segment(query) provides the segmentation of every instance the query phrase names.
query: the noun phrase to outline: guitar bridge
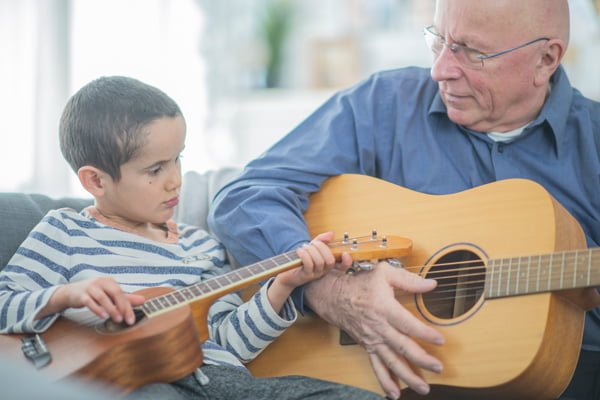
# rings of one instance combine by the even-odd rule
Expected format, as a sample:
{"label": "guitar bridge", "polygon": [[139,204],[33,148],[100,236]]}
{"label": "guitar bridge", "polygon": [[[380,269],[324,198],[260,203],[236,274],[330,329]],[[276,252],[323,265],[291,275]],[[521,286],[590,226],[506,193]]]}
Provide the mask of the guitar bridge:
{"label": "guitar bridge", "polygon": [[24,337],[21,339],[22,343],[21,348],[26,358],[28,358],[34,365],[36,369],[40,369],[44,367],[50,363],[52,359],[51,355],[42,337],[38,333],[37,335]]}

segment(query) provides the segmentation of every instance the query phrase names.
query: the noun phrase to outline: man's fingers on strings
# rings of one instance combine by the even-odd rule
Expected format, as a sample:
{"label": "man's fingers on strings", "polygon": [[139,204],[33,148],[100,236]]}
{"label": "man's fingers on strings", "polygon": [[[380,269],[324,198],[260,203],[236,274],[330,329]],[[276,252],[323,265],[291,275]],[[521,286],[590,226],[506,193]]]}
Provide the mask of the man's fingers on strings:
{"label": "man's fingers on strings", "polygon": [[425,279],[418,275],[403,268],[390,268],[388,271],[390,282],[394,287],[410,293],[423,293],[431,291],[437,286],[437,282],[432,279]]}

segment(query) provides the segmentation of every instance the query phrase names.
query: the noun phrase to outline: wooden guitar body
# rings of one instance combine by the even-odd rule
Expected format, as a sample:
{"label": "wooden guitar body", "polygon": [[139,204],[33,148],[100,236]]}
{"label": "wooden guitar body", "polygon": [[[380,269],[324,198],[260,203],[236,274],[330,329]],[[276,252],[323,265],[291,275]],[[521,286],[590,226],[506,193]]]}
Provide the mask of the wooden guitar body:
{"label": "wooden guitar body", "polygon": [[[52,358],[50,363],[42,367],[39,371],[57,380],[72,377],[84,378],[103,382],[124,392],[128,392],[145,384],[159,382],[171,382],[184,377],[200,366],[203,358],[200,345],[209,338],[207,319],[208,311],[214,301],[225,294],[242,289],[284,271],[301,266],[302,261],[294,250],[279,255],[176,290],[165,287],[149,288],[135,292],[147,298],[143,304],[134,308],[137,321],[133,326],[105,321],[93,327],[85,327],[61,317],[45,332],[40,335]],[[369,260],[404,256],[410,252],[412,244],[408,238],[390,236],[378,237],[372,235],[351,240],[335,241],[328,244],[334,256],[338,261],[343,253],[349,253],[354,261]],[[35,372],[34,364],[27,359],[21,349],[21,339],[26,335],[0,335],[0,356],[13,359],[15,364]]]}
{"label": "wooden guitar body", "polygon": [[[195,370],[202,362],[202,352],[192,311],[189,306],[183,306],[150,319],[143,319],[131,328],[115,324],[113,333],[105,332],[103,324],[96,327],[85,327],[63,318],[58,319],[49,330],[41,335],[53,356],[52,362],[39,371],[57,380],[76,376],[109,384],[127,392],[148,383],[159,382],[169,382],[182,378]],[[2,348],[2,357],[10,358],[12,363],[23,368],[33,369],[32,364],[21,354],[20,339],[23,335],[0,335],[0,348]],[[141,290],[135,293],[151,298],[173,291],[169,288],[158,287]]]}
{"label": "wooden guitar body", "polygon": [[[320,191],[312,196],[306,217],[311,235],[328,230],[358,234],[373,228],[413,239],[413,251],[402,260],[406,267],[422,275],[441,272],[437,266],[455,263],[454,270],[465,266],[479,272],[488,270],[487,259],[545,254],[572,249],[585,249],[585,238],[580,227],[568,212],[539,185],[527,180],[506,180],[450,195],[435,196],[414,192],[374,178],[358,175],[341,175],[327,181]],[[445,370],[440,375],[421,370],[421,374],[432,386],[431,394],[424,398],[470,399],[554,399],[560,395],[570,380],[576,365],[583,331],[584,310],[557,292],[503,297],[503,286],[484,287],[498,297],[490,298],[472,290],[468,284],[455,282],[453,299],[440,309],[434,307],[444,297],[398,296],[398,300],[418,318],[432,325],[444,335],[446,343],[440,347],[423,344],[426,350],[442,361]],[[378,392],[382,390],[372,372],[366,352],[359,345],[339,345],[339,329],[313,316],[306,316],[292,327],[248,366],[255,376],[301,374],[348,384]],[[462,304],[456,294],[471,291],[470,303]],[[550,279],[542,272],[536,284]],[[403,398],[410,398],[410,392],[403,392]],[[517,272],[524,277],[524,269]]]}

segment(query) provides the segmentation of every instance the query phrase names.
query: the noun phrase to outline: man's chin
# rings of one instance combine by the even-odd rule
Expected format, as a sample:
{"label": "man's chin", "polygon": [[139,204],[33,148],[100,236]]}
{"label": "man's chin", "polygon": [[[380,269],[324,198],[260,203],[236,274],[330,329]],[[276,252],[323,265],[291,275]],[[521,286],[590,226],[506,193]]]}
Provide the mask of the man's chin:
{"label": "man's chin", "polygon": [[472,129],[471,126],[475,125],[477,120],[471,115],[467,111],[454,109],[455,108],[447,108],[447,114],[450,120],[455,123],[470,129]]}

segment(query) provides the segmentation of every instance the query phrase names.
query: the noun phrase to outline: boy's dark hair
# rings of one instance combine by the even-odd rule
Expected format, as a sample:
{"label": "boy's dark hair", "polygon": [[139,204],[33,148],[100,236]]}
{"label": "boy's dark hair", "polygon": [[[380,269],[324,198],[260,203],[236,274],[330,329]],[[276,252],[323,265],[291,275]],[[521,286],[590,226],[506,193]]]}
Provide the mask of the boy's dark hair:
{"label": "boy's dark hair", "polygon": [[180,109],[172,99],[159,89],[132,78],[119,76],[97,78],[83,87],[68,100],[62,115],[59,128],[60,146],[64,157],[76,173],[82,166],[90,165],[100,169],[107,173],[116,181],[120,180],[120,166],[132,159],[145,142],[144,127],[155,120],[164,117],[173,117],[182,116]]}

